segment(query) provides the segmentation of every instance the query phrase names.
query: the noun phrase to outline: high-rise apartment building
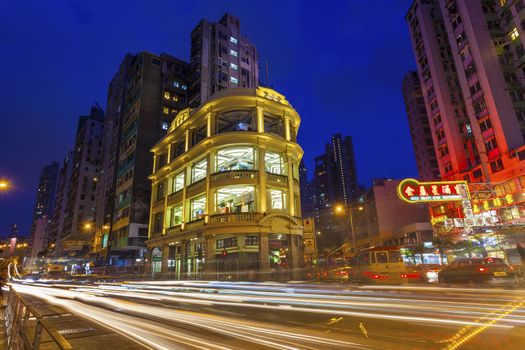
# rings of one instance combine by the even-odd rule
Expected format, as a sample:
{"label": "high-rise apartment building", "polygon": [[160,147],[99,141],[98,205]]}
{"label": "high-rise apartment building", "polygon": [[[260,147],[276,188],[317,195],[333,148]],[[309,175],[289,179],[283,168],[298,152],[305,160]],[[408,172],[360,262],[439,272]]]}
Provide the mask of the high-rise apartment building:
{"label": "high-rise apartment building", "polygon": [[405,75],[402,84],[402,88],[408,120],[416,161],[420,181],[427,181],[439,179],[440,175],[435,150],[434,143],[427,113],[418,74],[414,71]]}
{"label": "high-rise apartment building", "polygon": [[30,247],[33,253],[38,253],[44,248],[43,244],[33,245],[37,227],[39,232],[39,237],[42,236],[42,239],[38,238],[38,242],[47,240],[47,236],[48,230],[47,223],[50,219],[54,208],[56,188],[58,178],[59,166],[58,162],[53,162],[42,170],[37,189],[35,207],[33,215],[33,221],[31,229]]}
{"label": "high-rise apartment building", "polygon": [[47,244],[49,245],[47,257],[60,257],[62,252],[61,247],[61,242],[63,230],[69,190],[71,181],[73,153],[69,151],[63,162],[58,175],[58,179],[56,188],[55,203],[49,226],[49,235]]}
{"label": "high-rise apartment building", "polygon": [[191,53],[190,57],[191,73],[190,97],[189,102],[192,107],[196,107],[203,103],[214,93],[226,88],[239,87],[256,88],[258,84],[258,54],[255,46],[250,42],[248,38],[242,35],[240,27],[240,20],[227,12],[218,22],[212,22],[202,19],[193,30],[191,34]]}
{"label": "high-rise apartment building", "polygon": [[72,169],[65,207],[64,220],[61,234],[62,240],[62,247],[68,255],[80,254],[88,249],[94,236],[94,219],[95,191],[101,160],[102,140],[104,120],[104,112],[99,106],[92,106],[89,115],[79,117],[74,148],[72,158]]}
{"label": "high-rise apartment building", "polygon": [[[98,221],[99,234],[95,243],[97,249],[109,250],[108,254],[112,264],[134,264],[135,260],[141,257],[145,250],[145,240],[147,239],[151,185],[148,179],[153,163],[150,150],[166,133],[174,117],[179,111],[187,106],[188,96],[188,63],[163,53],[159,56],[146,52],[142,52],[132,57],[126,56],[118,73],[112,81],[108,95],[108,105],[111,109],[113,129],[111,141],[106,143],[105,156],[107,157],[105,187],[109,193],[114,186],[114,200],[112,217],[105,215],[103,220]],[[110,200],[106,205],[112,205]]]}
{"label": "high-rise apartment building", "polygon": [[442,179],[458,179],[477,182],[500,182],[515,178],[525,170],[525,144],[524,140],[525,126],[525,80],[523,66],[525,55],[525,32],[522,27],[520,17],[525,6],[523,1],[465,1],[443,0],[415,0],[406,17],[409,26],[421,84],[434,141],[440,171]]}

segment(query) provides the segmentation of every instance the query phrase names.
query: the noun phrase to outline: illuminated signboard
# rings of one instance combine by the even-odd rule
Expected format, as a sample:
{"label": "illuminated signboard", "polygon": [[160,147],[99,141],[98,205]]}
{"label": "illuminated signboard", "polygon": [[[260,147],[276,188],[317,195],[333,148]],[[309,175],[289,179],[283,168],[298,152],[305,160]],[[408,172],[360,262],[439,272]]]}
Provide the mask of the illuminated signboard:
{"label": "illuminated signboard", "polygon": [[466,181],[446,181],[424,182],[420,182],[414,179],[404,179],[398,185],[397,190],[399,198],[404,201],[410,203],[417,203],[445,201],[461,201],[468,200],[469,198],[468,186]]}

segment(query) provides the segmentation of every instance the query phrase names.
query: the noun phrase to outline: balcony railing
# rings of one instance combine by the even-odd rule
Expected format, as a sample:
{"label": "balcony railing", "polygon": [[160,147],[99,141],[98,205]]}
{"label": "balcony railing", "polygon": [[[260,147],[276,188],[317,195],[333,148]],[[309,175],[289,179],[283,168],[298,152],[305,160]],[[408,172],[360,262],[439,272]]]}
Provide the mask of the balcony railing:
{"label": "balcony railing", "polygon": [[250,222],[257,222],[261,219],[262,215],[261,213],[253,212],[242,212],[240,213],[235,213],[221,214],[211,215],[209,218],[209,224],[233,223]]}
{"label": "balcony railing", "polygon": [[181,190],[177,191],[168,195],[167,203],[168,205],[172,205],[182,201],[182,196],[183,192],[184,191]]}
{"label": "balcony railing", "polygon": [[187,187],[187,197],[190,197],[194,195],[205,191],[206,185],[206,178],[205,178],[198,180],[199,181],[193,183]]}
{"label": "balcony railing", "polygon": [[258,171],[254,170],[233,170],[229,171],[218,172],[211,174],[210,182],[214,186],[218,185],[222,183],[227,182],[238,180],[256,180],[258,176]]}
{"label": "balcony railing", "polygon": [[196,228],[204,226],[204,218],[202,218],[200,219],[194,220],[189,222],[185,224],[185,230],[193,229]]}
{"label": "balcony railing", "polygon": [[165,233],[168,234],[172,234],[177,233],[181,231],[181,225],[179,224],[180,225],[176,225],[166,228]]}
{"label": "balcony railing", "polygon": [[282,175],[273,173],[266,172],[267,177],[267,181],[277,183],[287,184],[287,177],[286,175]]}

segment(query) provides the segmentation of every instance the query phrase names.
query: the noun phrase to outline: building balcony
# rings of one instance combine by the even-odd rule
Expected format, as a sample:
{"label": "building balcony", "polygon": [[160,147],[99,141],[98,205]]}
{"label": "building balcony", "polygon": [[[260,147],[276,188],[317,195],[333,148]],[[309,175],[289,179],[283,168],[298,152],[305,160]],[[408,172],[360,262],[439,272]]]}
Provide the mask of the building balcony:
{"label": "building balcony", "polygon": [[224,185],[235,184],[239,183],[242,184],[247,184],[256,183],[258,179],[258,170],[234,170],[230,171],[218,172],[210,175],[210,182],[213,187]]}
{"label": "building balcony", "polygon": [[267,179],[268,183],[282,185],[287,185],[288,178],[286,175],[282,175],[273,173],[266,172]]}
{"label": "building balcony", "polygon": [[184,191],[181,190],[177,191],[168,195],[167,201],[167,205],[170,206],[181,202],[183,198],[183,192]]}
{"label": "building balcony", "polygon": [[203,218],[200,219],[194,220],[186,223],[184,227],[185,230],[189,230],[201,227],[203,227],[205,223]]}
{"label": "building balcony", "polygon": [[492,127],[482,132],[482,136],[484,140],[488,140],[489,139],[493,136],[494,136],[494,130]]}
{"label": "building balcony", "polygon": [[175,225],[167,228],[165,229],[165,233],[166,235],[170,234],[174,234],[180,232],[181,230],[181,225],[179,224],[180,225]]}
{"label": "building balcony", "polygon": [[158,212],[164,210],[164,206],[165,206],[164,198],[162,198],[157,200],[153,203],[152,210],[154,212]]}
{"label": "building balcony", "polygon": [[489,160],[492,160],[499,157],[501,154],[499,148],[495,148],[491,150],[490,150],[487,155]]}
{"label": "building balcony", "polygon": [[252,212],[243,212],[239,213],[235,213],[221,214],[211,215],[209,218],[209,224],[220,224],[243,223],[257,223],[262,217],[262,213]]}
{"label": "building balcony", "polygon": [[189,198],[194,196],[205,191],[206,189],[206,178],[203,178],[193,183],[187,187],[187,193],[186,197]]}

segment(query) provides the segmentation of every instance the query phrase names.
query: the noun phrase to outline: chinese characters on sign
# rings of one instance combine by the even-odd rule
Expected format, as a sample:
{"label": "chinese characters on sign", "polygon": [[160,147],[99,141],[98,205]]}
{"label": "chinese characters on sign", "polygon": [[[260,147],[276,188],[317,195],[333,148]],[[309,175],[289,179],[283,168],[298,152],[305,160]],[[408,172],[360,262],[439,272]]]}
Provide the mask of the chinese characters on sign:
{"label": "chinese characters on sign", "polygon": [[466,205],[465,201],[470,202],[469,197],[468,186],[465,181],[447,181],[425,182],[420,182],[414,179],[404,179],[398,186],[397,191],[400,198],[404,201],[410,203],[432,202],[439,201],[463,201]]}

